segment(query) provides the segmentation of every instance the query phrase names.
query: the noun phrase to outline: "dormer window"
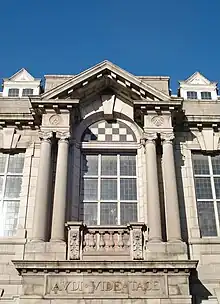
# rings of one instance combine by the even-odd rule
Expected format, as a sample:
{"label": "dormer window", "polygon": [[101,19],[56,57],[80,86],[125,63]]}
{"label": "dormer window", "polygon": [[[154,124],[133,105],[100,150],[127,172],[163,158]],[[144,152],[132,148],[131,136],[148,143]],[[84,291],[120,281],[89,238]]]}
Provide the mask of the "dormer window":
{"label": "dormer window", "polygon": [[22,96],[26,96],[33,95],[33,89],[29,88],[25,88],[24,90],[23,88],[22,95]]}
{"label": "dormer window", "polygon": [[195,91],[188,91],[187,94],[187,99],[197,99],[197,92]]}
{"label": "dormer window", "polygon": [[201,99],[206,99],[211,100],[212,99],[211,94],[211,92],[201,92]]}
{"label": "dormer window", "polygon": [[11,97],[18,97],[19,95],[19,89],[15,88],[12,88],[8,90],[8,96]]}

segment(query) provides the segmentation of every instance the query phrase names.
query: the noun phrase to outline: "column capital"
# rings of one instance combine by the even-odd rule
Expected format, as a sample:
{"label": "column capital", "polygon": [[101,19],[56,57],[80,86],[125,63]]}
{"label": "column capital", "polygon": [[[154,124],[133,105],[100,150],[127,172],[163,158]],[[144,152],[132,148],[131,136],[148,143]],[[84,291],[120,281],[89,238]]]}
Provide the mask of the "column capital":
{"label": "column capital", "polygon": [[46,131],[48,132],[44,131],[39,131],[39,136],[42,141],[51,142],[51,139],[53,135],[53,132],[51,131]]}
{"label": "column capital", "polygon": [[161,138],[163,143],[172,143],[172,142],[175,137],[173,132],[164,132],[160,133]]}
{"label": "column capital", "polygon": [[59,142],[62,141],[66,142],[67,141],[68,141],[70,137],[70,132],[68,131],[63,132],[59,131],[58,131],[56,132],[56,136],[59,140]]}
{"label": "column capital", "polygon": [[143,139],[142,137],[141,142],[144,146],[145,145],[150,142],[155,142],[155,141],[157,138],[157,133],[155,132],[144,132],[143,135]]}

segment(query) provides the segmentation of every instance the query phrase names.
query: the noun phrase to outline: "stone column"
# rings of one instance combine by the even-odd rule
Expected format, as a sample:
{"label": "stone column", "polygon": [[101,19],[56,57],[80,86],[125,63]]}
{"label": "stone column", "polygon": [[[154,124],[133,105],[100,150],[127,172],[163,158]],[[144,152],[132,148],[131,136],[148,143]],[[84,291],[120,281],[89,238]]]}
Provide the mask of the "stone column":
{"label": "stone column", "polygon": [[45,241],[47,232],[47,220],[48,203],[49,191],[51,190],[49,186],[50,182],[51,164],[51,144],[52,132],[40,132],[41,143],[40,160],[38,172],[37,184],[35,202],[33,225],[32,240],[35,241]]}
{"label": "stone column", "polygon": [[158,174],[157,169],[156,143],[155,140],[158,134],[154,133],[145,133],[146,139],[145,145],[146,157],[146,163],[147,185],[147,203],[148,221],[147,225],[149,228],[149,241],[159,242],[162,240],[161,225],[160,203],[159,196]]}
{"label": "stone column", "polygon": [[54,196],[53,211],[52,220],[51,241],[64,241],[65,219],[66,208],[67,190],[67,186],[68,164],[69,140],[69,132],[61,133],[57,132],[57,137],[59,138],[58,147],[58,151],[56,171],[55,185]]}
{"label": "stone column", "polygon": [[168,241],[180,241],[181,239],[180,219],[179,210],[178,198],[177,191],[177,184],[175,170],[175,166],[173,149],[173,145],[174,133],[165,133],[160,135],[163,141],[163,177],[165,197],[166,218],[167,232],[167,237]]}

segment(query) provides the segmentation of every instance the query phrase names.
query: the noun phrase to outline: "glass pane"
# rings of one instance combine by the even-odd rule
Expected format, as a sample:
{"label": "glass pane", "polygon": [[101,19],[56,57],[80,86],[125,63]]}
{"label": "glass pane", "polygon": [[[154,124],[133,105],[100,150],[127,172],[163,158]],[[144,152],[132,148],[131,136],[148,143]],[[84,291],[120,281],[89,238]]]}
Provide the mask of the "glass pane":
{"label": "glass pane", "polygon": [[123,200],[136,200],[137,198],[136,183],[136,179],[129,179],[131,178],[123,179],[124,178],[120,179],[120,199]]}
{"label": "glass pane", "polygon": [[103,225],[108,225],[117,224],[117,203],[101,203],[100,206],[100,224]]}
{"label": "glass pane", "polygon": [[93,176],[97,176],[98,174],[98,155],[83,155],[83,175],[86,176],[88,175]]}
{"label": "glass pane", "polygon": [[101,199],[104,200],[116,200],[117,198],[117,180],[115,179],[102,179],[101,182]]}
{"label": "glass pane", "polygon": [[130,155],[124,156],[126,155],[121,155],[120,158],[120,175],[125,176],[136,176],[136,157],[137,156],[133,155],[128,156]]}
{"label": "glass pane", "polygon": [[96,179],[84,179],[83,186],[83,199],[86,200],[97,200],[98,198],[98,189],[97,191],[98,184],[98,180]]}
{"label": "glass pane", "polygon": [[83,219],[85,224],[90,225],[97,225],[97,203],[83,203],[82,205],[83,211],[82,209],[83,215]]}
{"label": "glass pane", "polygon": [[4,224],[4,236],[11,236],[15,234],[17,227],[18,218],[19,208],[19,202],[13,201],[5,201],[4,203],[6,207],[6,212]]}
{"label": "glass pane", "polygon": [[197,202],[197,207],[199,220],[199,224],[202,237],[203,236],[217,236],[216,224],[214,210],[214,206],[213,202]]}
{"label": "glass pane", "polygon": [[220,155],[216,155],[216,156],[211,157],[212,162],[213,174],[218,175],[220,175]]}
{"label": "glass pane", "polygon": [[212,199],[212,194],[210,178],[202,177],[196,177],[195,180],[195,186],[196,194],[198,199]]}
{"label": "glass pane", "polygon": [[5,194],[5,198],[19,198],[20,196],[21,186],[22,182],[22,178],[20,177],[11,176],[7,176],[6,183]]}
{"label": "glass pane", "polygon": [[207,156],[200,154],[193,154],[193,164],[194,174],[209,174],[209,167],[208,160],[208,156]]}
{"label": "glass pane", "polygon": [[9,157],[9,161],[8,172],[11,173],[21,173],[23,172],[24,160],[24,153],[20,153],[18,154],[10,155]]}
{"label": "glass pane", "polygon": [[216,194],[216,198],[219,199],[220,197],[220,178],[215,177],[214,180]]}
{"label": "glass pane", "polygon": [[117,156],[115,155],[102,155],[101,158],[101,175],[117,175]]}
{"label": "glass pane", "polygon": [[120,205],[121,225],[126,224],[132,222],[137,222],[137,204],[135,203],[127,203],[121,202]]}
{"label": "glass pane", "polygon": [[3,188],[3,177],[0,177],[0,198],[2,198],[3,194],[2,192]]}
{"label": "glass pane", "polygon": [[7,154],[0,153],[0,173],[4,173],[6,164],[7,156]]}

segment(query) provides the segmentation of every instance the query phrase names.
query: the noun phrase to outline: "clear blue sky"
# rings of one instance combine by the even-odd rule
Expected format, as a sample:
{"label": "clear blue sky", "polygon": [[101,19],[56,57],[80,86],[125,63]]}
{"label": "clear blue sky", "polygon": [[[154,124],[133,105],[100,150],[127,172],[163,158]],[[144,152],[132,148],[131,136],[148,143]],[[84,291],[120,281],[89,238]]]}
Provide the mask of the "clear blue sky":
{"label": "clear blue sky", "polygon": [[184,79],[191,75],[194,71],[198,70],[211,80],[220,81],[220,0],[186,0],[182,1],[174,0],[113,0],[109,1],[99,0],[46,0],[42,1],[32,0],[12,0],[10,1],[1,1],[0,12],[0,26],[1,30],[0,51],[0,78],[9,77],[20,68],[25,67],[36,77],[41,77],[45,74],[75,74],[105,59],[109,60],[134,74],[141,75],[169,75],[172,80],[171,85],[175,94],[178,80]]}

